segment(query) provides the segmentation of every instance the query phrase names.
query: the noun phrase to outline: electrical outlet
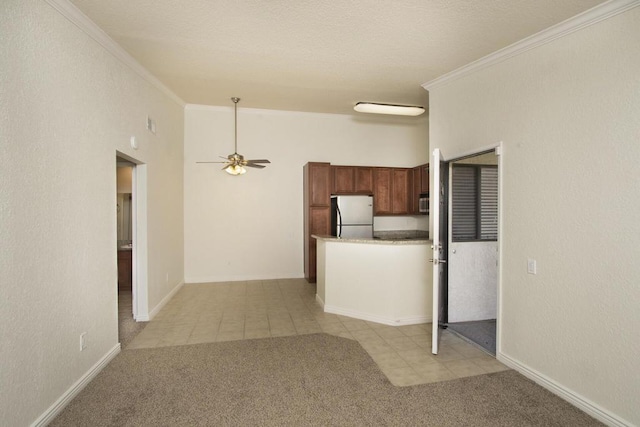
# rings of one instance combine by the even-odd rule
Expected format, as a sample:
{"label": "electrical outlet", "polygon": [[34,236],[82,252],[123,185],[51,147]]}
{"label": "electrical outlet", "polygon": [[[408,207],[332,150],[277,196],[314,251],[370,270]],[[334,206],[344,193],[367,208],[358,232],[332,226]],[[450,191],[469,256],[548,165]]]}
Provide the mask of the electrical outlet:
{"label": "electrical outlet", "polygon": [[86,332],[84,332],[80,334],[80,351],[83,351],[86,347]]}
{"label": "electrical outlet", "polygon": [[527,262],[527,273],[529,274],[533,274],[533,275],[537,274],[537,264],[536,260],[532,259],[528,259]]}

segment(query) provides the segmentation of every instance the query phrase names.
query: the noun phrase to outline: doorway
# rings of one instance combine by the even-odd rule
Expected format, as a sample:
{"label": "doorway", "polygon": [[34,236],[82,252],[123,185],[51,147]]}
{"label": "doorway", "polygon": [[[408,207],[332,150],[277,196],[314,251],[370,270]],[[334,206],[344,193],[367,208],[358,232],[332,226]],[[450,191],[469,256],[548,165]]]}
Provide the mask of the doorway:
{"label": "doorway", "polygon": [[464,339],[477,345],[490,354],[496,356],[498,265],[498,202],[499,162],[495,150],[492,150],[449,161],[449,217],[447,246],[448,250],[447,311],[447,325],[450,330]]}
{"label": "doorway", "polygon": [[116,153],[116,218],[117,228],[116,243],[118,278],[117,284],[118,318],[118,336],[122,349],[138,334],[145,324],[140,322],[144,319],[146,312],[146,275],[141,268],[144,264],[146,253],[146,234],[139,232],[145,229],[146,215],[145,203],[141,203],[146,193],[146,168],[134,159],[120,153]]}

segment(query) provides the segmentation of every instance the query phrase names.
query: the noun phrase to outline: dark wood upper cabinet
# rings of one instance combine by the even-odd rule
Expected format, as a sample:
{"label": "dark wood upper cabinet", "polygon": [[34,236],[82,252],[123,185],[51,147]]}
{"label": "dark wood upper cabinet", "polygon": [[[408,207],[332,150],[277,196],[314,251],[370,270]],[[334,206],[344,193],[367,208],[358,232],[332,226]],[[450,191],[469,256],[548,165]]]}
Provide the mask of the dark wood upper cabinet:
{"label": "dark wood upper cabinet", "polygon": [[374,187],[373,186],[373,167],[355,167],[355,192],[359,194],[373,194]]}
{"label": "dark wood upper cabinet", "polygon": [[404,168],[373,168],[374,198],[374,215],[404,215],[412,213],[411,208],[413,185],[413,173],[412,169]]}
{"label": "dark wood upper cabinet", "polygon": [[410,203],[412,186],[411,184],[413,176],[411,169],[399,168],[394,168],[392,171],[392,214],[398,215],[410,213]]}
{"label": "dark wood upper cabinet", "polygon": [[411,214],[419,214],[419,202],[421,191],[421,167],[416,167],[412,169],[412,173],[413,179],[411,196],[412,194],[412,200],[410,201],[411,209]]}
{"label": "dark wood upper cabinet", "polygon": [[392,214],[392,181],[393,177],[391,168],[373,168],[374,202],[374,215],[388,215]]}
{"label": "dark wood upper cabinet", "polygon": [[420,186],[421,190],[420,190],[422,194],[426,194],[429,193],[429,164],[427,164],[419,166],[420,170]]}
{"label": "dark wood upper cabinet", "polygon": [[373,194],[373,186],[372,167],[344,166],[331,166],[332,178],[332,194]]}
{"label": "dark wood upper cabinet", "polygon": [[332,183],[333,181],[332,190],[332,194],[351,194],[355,192],[355,168],[350,166],[331,166],[332,176]]}
{"label": "dark wood upper cabinet", "polygon": [[309,206],[330,206],[331,182],[330,167],[330,163],[308,163],[307,168],[308,180],[306,189],[309,193]]}

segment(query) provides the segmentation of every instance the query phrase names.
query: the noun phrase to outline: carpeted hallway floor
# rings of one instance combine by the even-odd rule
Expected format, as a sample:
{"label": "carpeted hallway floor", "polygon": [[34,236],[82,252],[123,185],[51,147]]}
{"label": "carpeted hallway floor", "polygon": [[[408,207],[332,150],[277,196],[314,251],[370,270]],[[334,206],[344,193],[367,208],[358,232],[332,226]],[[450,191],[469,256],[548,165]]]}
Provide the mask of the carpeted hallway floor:
{"label": "carpeted hallway floor", "polygon": [[126,348],[129,344],[144,328],[148,322],[137,322],[133,319],[132,310],[132,291],[118,291],[118,335],[121,348]]}
{"label": "carpeted hallway floor", "polygon": [[50,426],[284,426],[418,426],[594,426],[602,424],[512,370],[436,383],[404,387],[393,386],[358,342],[322,333],[316,334],[122,351],[67,407]]}

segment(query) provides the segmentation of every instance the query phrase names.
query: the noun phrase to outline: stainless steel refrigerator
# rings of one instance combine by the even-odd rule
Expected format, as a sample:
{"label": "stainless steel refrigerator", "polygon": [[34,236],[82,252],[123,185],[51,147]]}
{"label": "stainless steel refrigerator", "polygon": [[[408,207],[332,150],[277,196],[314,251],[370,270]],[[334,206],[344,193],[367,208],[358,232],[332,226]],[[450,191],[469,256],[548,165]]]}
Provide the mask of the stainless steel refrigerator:
{"label": "stainless steel refrigerator", "polygon": [[349,195],[345,196],[331,196],[331,228],[333,236],[345,238],[373,238],[373,197],[364,195]]}

